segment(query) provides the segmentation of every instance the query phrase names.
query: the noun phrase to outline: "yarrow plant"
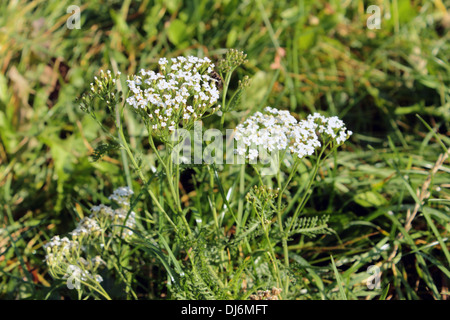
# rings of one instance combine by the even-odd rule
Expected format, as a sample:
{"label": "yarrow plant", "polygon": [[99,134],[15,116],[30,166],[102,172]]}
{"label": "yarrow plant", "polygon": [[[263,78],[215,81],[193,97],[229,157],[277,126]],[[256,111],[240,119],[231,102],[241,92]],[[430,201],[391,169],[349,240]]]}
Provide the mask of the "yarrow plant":
{"label": "yarrow plant", "polygon": [[[229,89],[233,73],[247,61],[244,52],[230,49],[216,65],[207,57],[182,56],[157,60],[157,70],[141,70],[124,78],[119,73],[101,72],[91,85],[90,91],[82,97],[81,108],[93,117],[105,132],[108,143],[98,146],[93,158],[96,162],[107,152],[119,149],[128,187],[117,188],[109,197],[116,207],[99,204],[91,208],[90,215],[81,218],[76,228],[65,238],[54,237],[46,246],[49,270],[54,278],[65,280],[71,272],[81,282],[79,293],[85,292],[94,297],[111,298],[101,284],[103,279],[114,278],[122,283],[127,297],[137,298],[136,289],[144,286],[136,280],[144,278],[173,298],[190,299],[263,299],[272,287],[270,299],[297,297],[299,291],[290,289],[294,280],[288,243],[294,237],[303,235],[311,237],[332,232],[327,217],[301,217],[319,169],[327,157],[335,152],[352,134],[338,117],[326,117],[317,113],[300,120],[288,111],[270,107],[254,113],[232,130],[237,147],[233,152],[246,160],[236,165],[227,163],[220,173],[215,162],[205,162],[191,166],[172,161],[176,145],[182,141],[172,138],[178,129],[189,130],[209,116],[210,124],[217,120],[222,135],[226,118],[233,114],[250,82],[248,76],[243,76],[232,94]],[[275,176],[264,176],[259,162],[268,154],[276,159]],[[137,118],[133,144],[128,142],[132,135],[126,129],[125,110],[133,110]],[[300,163],[308,168],[306,184],[300,188],[289,184],[299,172]],[[144,274],[147,265],[158,273],[166,276],[154,278]],[[112,127],[107,127],[99,115],[115,118]],[[143,150],[136,150],[138,144],[150,146],[148,158]],[[141,190],[134,202],[131,186]],[[202,148],[210,146],[203,139],[199,144]],[[294,190],[300,195],[292,198]],[[145,132],[141,136],[135,132]]]}
{"label": "yarrow plant", "polygon": [[[56,279],[64,280],[71,279],[67,283],[70,289],[76,288],[80,290],[82,285],[85,286],[92,295],[99,294],[103,297],[109,299],[109,295],[104,290],[100,284],[104,280],[99,273],[100,266],[109,266],[101,256],[109,254],[117,243],[118,239],[130,240],[133,234],[132,230],[136,227],[135,212],[130,211],[130,198],[133,193],[128,187],[119,187],[110,197],[116,204],[118,208],[114,208],[101,204],[90,208],[91,214],[87,217],[82,218],[74,230],[69,233],[71,240],[67,237],[62,238],[58,235],[54,236],[44,247],[47,253],[45,260],[49,268],[50,274]],[[71,282],[78,282],[76,286]]]}
{"label": "yarrow plant", "polygon": [[[327,148],[333,151],[351,136],[352,132],[346,128],[344,122],[335,116],[327,118],[317,113],[308,115],[306,119],[298,121],[288,111],[268,107],[262,112],[257,112],[236,127],[235,132],[235,138],[239,144],[235,152],[239,155],[247,158],[250,164],[256,164],[258,156],[264,158],[269,154],[274,155],[277,165],[275,169],[277,177],[278,191],[279,192],[277,205],[278,225],[282,240],[285,258],[285,268],[289,267],[289,256],[287,244],[287,240],[304,205],[320,165],[326,157]],[[294,214],[284,226],[282,222],[283,218],[282,197],[295,173],[302,158],[316,155],[315,166],[309,178],[309,183],[304,192],[304,196],[298,204]],[[289,176],[285,182],[281,175],[281,165],[287,153],[293,156],[293,160],[291,164]],[[289,285],[289,277],[286,277],[285,288],[287,292]],[[256,173],[260,175],[256,166],[254,166]]]}

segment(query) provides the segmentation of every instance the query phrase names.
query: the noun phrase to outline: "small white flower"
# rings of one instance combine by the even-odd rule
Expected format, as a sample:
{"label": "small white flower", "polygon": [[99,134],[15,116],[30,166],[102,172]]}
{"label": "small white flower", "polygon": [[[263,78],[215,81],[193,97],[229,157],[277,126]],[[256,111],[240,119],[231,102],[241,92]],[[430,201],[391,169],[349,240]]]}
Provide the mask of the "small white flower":
{"label": "small white flower", "polygon": [[160,58],[159,61],[159,65],[165,65],[169,62],[168,61],[167,59],[163,57],[164,58]]}
{"label": "small white flower", "polygon": [[95,275],[95,281],[99,283],[101,283],[103,280],[103,278],[99,275]]}

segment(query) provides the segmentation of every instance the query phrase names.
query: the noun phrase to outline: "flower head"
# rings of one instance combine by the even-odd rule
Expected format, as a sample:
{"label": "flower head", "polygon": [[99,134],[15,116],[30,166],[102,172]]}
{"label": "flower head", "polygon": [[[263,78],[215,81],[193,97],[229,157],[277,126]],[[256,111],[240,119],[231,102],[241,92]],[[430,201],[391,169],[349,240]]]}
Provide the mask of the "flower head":
{"label": "flower head", "polygon": [[290,127],[298,121],[287,111],[280,110],[266,106],[265,113],[257,112],[236,127],[235,138],[240,144],[236,152],[240,155],[244,155],[248,149],[247,159],[252,160],[257,158],[261,150],[265,150],[269,152],[286,149],[289,142],[289,135]]}
{"label": "flower head", "polygon": [[287,111],[266,107],[263,112],[257,112],[236,127],[235,134],[235,138],[238,142],[237,154],[242,156],[247,153],[246,158],[251,161],[255,161],[262,152],[269,153],[280,151],[286,151],[291,153],[295,157],[299,159],[304,157],[313,155],[318,148],[325,146],[329,143],[333,146],[341,145],[344,141],[348,139],[352,132],[347,130],[342,120],[337,117],[331,117],[327,118],[317,113],[310,115],[305,119],[298,121]]}
{"label": "flower head", "polygon": [[115,190],[114,190],[113,194],[109,196],[109,200],[110,199],[114,200],[117,204],[121,205],[128,206],[130,205],[129,200],[133,192],[130,187],[120,187]]}
{"label": "flower head", "polygon": [[218,109],[212,107],[219,100],[219,91],[217,87],[217,81],[212,75],[214,66],[208,58],[200,58],[192,56],[186,57],[181,56],[176,58],[172,58],[170,62],[164,57],[159,60],[160,73],[142,69],[139,74],[131,77],[127,80],[130,95],[126,101],[131,106],[140,114],[149,129],[155,134],[162,137],[173,132],[177,126],[189,127],[194,121],[202,118],[206,112],[214,112]]}
{"label": "flower head", "polygon": [[88,236],[92,235],[95,236],[99,234],[101,230],[100,226],[97,220],[88,217],[84,217],[80,222],[76,228],[71,232],[70,233],[74,239],[75,238],[81,236]]}

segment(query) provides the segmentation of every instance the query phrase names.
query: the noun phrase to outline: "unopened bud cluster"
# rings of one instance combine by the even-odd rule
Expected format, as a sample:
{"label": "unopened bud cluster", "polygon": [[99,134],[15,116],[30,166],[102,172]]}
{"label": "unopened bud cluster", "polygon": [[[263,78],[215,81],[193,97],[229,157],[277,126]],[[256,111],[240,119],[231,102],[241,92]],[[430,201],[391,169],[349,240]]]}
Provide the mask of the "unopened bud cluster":
{"label": "unopened bud cluster", "polygon": [[220,73],[224,74],[234,70],[235,69],[239,66],[247,62],[246,57],[247,59],[247,55],[243,52],[236,49],[229,49],[226,54],[225,58],[219,61],[218,65],[218,69]]}
{"label": "unopened bud cluster", "polygon": [[262,186],[254,186],[251,190],[251,192],[247,193],[246,198],[247,202],[252,202],[257,199],[263,200],[267,200],[269,201],[275,199],[277,196],[278,198],[279,188],[274,189],[270,187],[265,185],[260,185]]}
{"label": "unopened bud cluster", "polygon": [[117,72],[114,76],[110,70],[105,71],[101,70],[99,76],[94,76],[94,81],[90,83],[90,91],[82,97],[82,109],[86,112],[92,112],[91,107],[92,109],[93,102],[95,98],[98,98],[104,102],[108,108],[112,111],[114,106],[122,100],[122,92],[117,90],[116,82],[117,82],[119,78],[121,73]]}

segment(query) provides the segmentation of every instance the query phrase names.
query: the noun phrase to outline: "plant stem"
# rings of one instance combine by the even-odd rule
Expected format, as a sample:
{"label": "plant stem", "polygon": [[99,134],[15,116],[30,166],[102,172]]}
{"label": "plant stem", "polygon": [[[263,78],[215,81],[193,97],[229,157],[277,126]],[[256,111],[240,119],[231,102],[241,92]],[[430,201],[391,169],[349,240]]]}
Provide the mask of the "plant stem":
{"label": "plant stem", "polygon": [[309,178],[308,185],[306,189],[304,190],[304,194],[293,216],[290,224],[286,230],[287,234],[291,229],[293,225],[295,220],[297,219],[299,214],[303,208],[306,203],[306,201],[309,197],[310,193],[309,192],[311,188],[319,169],[323,159],[321,159],[325,149],[327,148],[328,144],[321,150],[321,152],[318,157],[312,174]]}
{"label": "plant stem", "polygon": [[[122,149],[120,150],[122,162],[125,173],[127,184],[129,188],[132,188],[131,176],[130,174],[127,157],[126,156],[125,150]],[[125,140],[123,136],[123,128],[121,124],[120,114],[119,109],[119,104],[115,104],[115,108],[116,126],[119,128],[122,133],[119,133],[119,139],[120,143],[125,143]]]}
{"label": "plant stem", "polygon": [[[177,191],[176,193],[176,188],[178,191],[178,184],[175,188],[173,183],[177,183],[178,179],[177,178],[173,179],[173,169],[171,159],[171,152],[169,152],[169,154],[167,158],[168,163],[165,167],[170,191],[175,202],[178,213],[186,227],[188,234],[191,234],[191,230],[188,222],[184,214],[181,206],[181,202]],[[177,163],[177,167],[179,166]]]}
{"label": "plant stem", "polygon": [[[154,143],[153,137],[151,135],[151,130],[148,130],[149,134],[149,140],[151,147],[164,169],[166,174],[170,192],[171,193],[176,206],[176,209],[186,227],[189,234],[191,234],[190,226],[185,217],[182,211],[181,202],[178,195],[178,192],[176,192],[176,188],[178,188],[178,185],[174,188],[173,172],[171,160],[172,159],[171,154],[171,149],[167,156],[167,163],[162,159]],[[177,173],[179,170],[179,164],[177,164]],[[178,180],[178,177],[174,180],[176,184]],[[177,175],[178,176],[178,172]]]}
{"label": "plant stem", "polygon": [[[280,286],[281,284],[280,272],[279,271],[276,260],[276,256],[271,242],[270,239],[269,231],[266,226],[266,223],[263,216],[259,214],[258,210],[256,208],[255,200],[253,200],[252,206],[254,211],[260,220],[261,221],[261,225],[269,247],[269,252],[268,254],[272,264],[273,264],[274,272],[276,276],[277,280],[277,286]],[[264,212],[265,208],[262,208],[261,212]]]}
{"label": "plant stem", "polygon": [[[138,174],[140,178],[143,182],[145,185],[147,182],[147,180],[143,174],[134,157],[129,147],[123,134],[123,130],[121,125],[119,128],[119,132],[122,139],[123,145],[124,146],[127,153],[131,160],[134,167],[135,167]],[[152,200],[160,211],[164,214],[166,218],[169,222],[174,228],[177,233],[178,229],[175,224],[170,218],[164,209],[159,202],[157,198],[151,190],[151,189],[147,188],[146,189],[150,196]]]}
{"label": "plant stem", "polygon": [[222,111],[222,115],[220,121],[220,130],[222,131],[223,129],[225,117],[225,113],[227,112],[226,105],[226,98],[229,85],[231,78],[232,72],[233,74],[234,69],[231,69],[226,75],[223,88],[222,101],[222,107],[221,105]]}
{"label": "plant stem", "polygon": [[239,234],[240,228],[241,223],[242,225],[242,218],[244,202],[245,182],[245,164],[242,164],[240,170],[239,192],[238,211],[237,216],[238,224],[236,232],[236,234]]}
{"label": "plant stem", "polygon": [[[289,267],[289,252],[287,242],[287,233],[285,233],[283,226],[281,205],[282,207],[282,199],[283,195],[282,193],[286,188],[289,182],[288,180],[284,188],[282,188],[281,183],[281,162],[283,157],[280,157],[280,153],[278,151],[278,165],[277,178],[278,188],[281,192],[278,194],[277,209],[277,216],[280,232],[282,236],[282,243],[284,259],[284,264],[287,270]],[[290,276],[286,275],[285,286],[285,291],[287,295],[289,287],[289,277]],[[289,177],[292,178],[292,172]]]}

